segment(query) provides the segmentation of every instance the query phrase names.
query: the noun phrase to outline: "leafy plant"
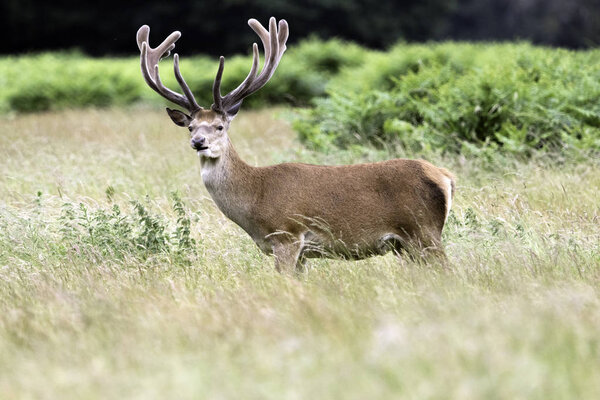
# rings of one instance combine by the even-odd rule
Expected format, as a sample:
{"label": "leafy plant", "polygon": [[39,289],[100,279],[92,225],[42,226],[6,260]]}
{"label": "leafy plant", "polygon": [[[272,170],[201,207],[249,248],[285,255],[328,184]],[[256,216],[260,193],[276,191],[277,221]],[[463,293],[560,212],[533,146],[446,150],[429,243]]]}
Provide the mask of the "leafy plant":
{"label": "leafy plant", "polygon": [[[33,112],[69,108],[119,106],[140,102],[163,104],[164,100],[147,87],[140,74],[138,57],[93,59],[76,52],[57,52],[15,57],[11,56],[0,58],[0,111]],[[245,107],[255,107],[278,103],[287,103],[297,105],[307,105],[313,97],[324,95],[327,82],[343,68],[360,65],[368,51],[356,45],[335,39],[324,41],[312,38],[293,46],[286,54],[279,69],[268,85],[245,102]],[[212,103],[212,86],[218,64],[217,58],[204,56],[183,56],[181,62],[181,71],[200,104],[207,106]],[[250,55],[227,57],[222,86],[224,91],[232,89],[245,79],[251,64]],[[161,67],[166,71],[160,76],[168,87],[179,88],[172,72],[172,59],[161,61]]]}
{"label": "leafy plant", "polygon": [[417,152],[430,150],[475,153],[488,149],[526,156],[540,149],[554,150],[575,149],[600,150],[600,51],[577,52],[537,47],[526,44],[490,44],[444,43],[427,45],[398,45],[388,52],[376,54],[357,67],[345,70],[331,81],[327,89],[329,97],[314,101],[314,108],[302,112],[293,124],[301,139],[311,147],[323,150],[331,146],[345,148],[355,145],[399,145]]}
{"label": "leafy plant", "polygon": [[123,259],[127,257],[134,257],[142,259],[158,255],[172,255],[186,259],[197,254],[196,247],[196,242],[191,236],[191,220],[188,215],[188,211],[180,197],[177,193],[172,193],[172,206],[177,218],[173,224],[168,217],[152,213],[148,206],[142,202],[135,200],[131,202],[131,209],[124,212],[117,204],[113,204],[111,208],[101,208],[91,209],[83,203],[76,204],[70,203],[65,203],[59,220],[62,239],[67,247],[95,259],[104,258]]}

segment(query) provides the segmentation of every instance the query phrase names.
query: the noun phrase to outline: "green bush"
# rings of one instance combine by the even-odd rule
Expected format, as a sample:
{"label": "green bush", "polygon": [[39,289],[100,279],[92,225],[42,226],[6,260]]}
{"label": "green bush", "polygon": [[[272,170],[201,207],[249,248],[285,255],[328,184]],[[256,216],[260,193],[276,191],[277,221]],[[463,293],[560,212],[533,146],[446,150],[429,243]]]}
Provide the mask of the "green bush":
{"label": "green bush", "polygon": [[371,54],[362,65],[344,70],[328,84],[329,98],[315,100],[313,109],[305,110],[293,125],[303,141],[315,149],[324,149],[330,146],[347,147],[357,144],[387,145],[398,144],[416,151],[423,151],[430,148],[447,151],[501,150],[526,156],[536,149],[561,149],[567,147],[600,150],[600,51],[573,51],[537,47],[526,44],[482,44],[444,43],[425,45],[398,45],[386,53]]}
{"label": "green bush", "polygon": [[86,58],[78,54],[58,53],[48,53],[34,56],[6,57],[0,60],[0,111],[22,111],[27,112],[74,107],[101,106],[129,104],[142,98],[142,87],[137,81],[134,60],[112,59],[96,59]]}
{"label": "green bush", "polygon": [[[189,261],[189,257],[196,256],[196,242],[191,236],[191,227],[190,212],[184,204],[177,193],[171,193],[172,207],[176,216],[175,222],[169,220],[166,216],[152,212],[148,204],[138,201],[131,201],[131,208],[123,210],[115,203],[109,208],[91,208],[82,203],[76,204],[69,202],[63,204],[59,229],[62,242],[67,249],[75,249],[79,254],[87,257],[120,260],[134,257],[142,260],[155,256],[172,256],[177,257],[179,261]],[[110,200],[109,191],[110,187],[106,192]]]}
{"label": "green bush", "polygon": [[[573,51],[537,47],[525,43],[505,44],[436,43],[415,45],[399,44],[386,52],[372,51],[338,40],[323,41],[312,38],[291,47],[283,58],[279,69],[269,84],[245,101],[245,108],[284,103],[300,106],[315,106],[301,112],[294,125],[302,140],[315,149],[369,144],[379,146],[400,145],[413,152],[430,150],[458,152],[503,151],[527,156],[537,148],[557,149],[567,148],[600,149],[600,51]],[[119,106],[135,103],[168,104],[145,84],[139,71],[139,59],[135,57],[119,59],[93,59],[77,53],[48,53],[39,55],[0,58],[0,112],[28,112],[92,106]],[[208,107],[212,102],[212,86],[217,67],[217,58],[201,56],[182,56],[181,70],[200,104]],[[248,72],[251,60],[249,55],[227,57],[222,92],[229,91],[243,80]],[[179,88],[172,73],[172,58],[162,62],[162,78],[168,87]]]}
{"label": "green bush", "polygon": [[[0,58],[0,112],[29,112],[93,106],[119,106],[141,101],[156,104],[168,104],[148,87],[140,74],[139,57],[93,59],[77,53],[45,53],[37,55]],[[359,65],[367,52],[358,46],[338,40],[321,41],[316,39],[310,39],[290,48],[284,57],[277,72],[267,86],[247,99],[244,107],[255,107],[269,104],[284,103],[296,105],[307,105],[313,97],[324,95],[326,82],[342,68]],[[218,65],[217,58],[202,56],[189,57],[184,55],[181,61],[181,71],[200,104],[208,107],[212,102],[212,86]],[[231,90],[245,79],[251,65],[251,56],[233,56],[226,59],[222,92]],[[161,77],[166,86],[180,90],[172,73],[172,58],[161,61]]]}

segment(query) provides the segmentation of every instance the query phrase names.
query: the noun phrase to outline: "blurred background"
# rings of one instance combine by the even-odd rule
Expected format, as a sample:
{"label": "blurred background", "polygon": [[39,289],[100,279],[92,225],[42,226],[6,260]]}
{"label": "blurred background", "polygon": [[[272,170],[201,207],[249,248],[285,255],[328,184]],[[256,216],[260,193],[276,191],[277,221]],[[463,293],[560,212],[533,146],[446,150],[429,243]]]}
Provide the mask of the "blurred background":
{"label": "blurred background", "polygon": [[[244,109],[289,106],[303,109],[292,125],[302,142],[314,149],[360,145],[400,144],[412,153],[434,149],[443,152],[478,152],[468,146],[529,156],[540,149],[600,149],[600,50],[600,0],[305,0],[242,0],[122,1],[110,0],[88,3],[69,1],[4,0],[0,6],[0,31],[8,39],[0,44],[0,114],[39,112],[91,107],[164,106],[167,102],[148,88],[141,76],[135,35],[142,24],[151,26],[150,45],[155,47],[175,29],[183,32],[175,50],[181,55],[181,71],[200,104],[207,107],[212,103],[212,87],[219,55],[227,56],[222,90],[231,90],[244,79],[249,69],[251,44],[259,40],[245,22],[255,17],[265,25],[271,15],[290,22],[288,49],[276,74],[267,86],[244,101]],[[162,78],[167,86],[177,89],[170,58],[161,62]]]}
{"label": "blurred background", "polygon": [[162,0],[128,1],[107,0],[98,2],[19,0],[3,0],[0,5],[0,33],[9,39],[0,44],[1,54],[12,54],[63,49],[77,49],[89,55],[99,56],[132,54],[137,52],[134,40],[135,31],[143,24],[151,25],[156,38],[163,37],[174,30],[182,30],[183,36],[179,43],[189,53],[204,53],[214,55],[239,53],[247,50],[254,37],[250,29],[239,29],[250,16],[265,22],[269,16],[288,19],[291,26],[291,44],[312,34],[322,38],[340,37],[373,48],[386,48],[399,40],[414,41],[441,40],[526,40],[536,44],[574,48],[586,48],[600,44],[600,1],[596,0],[307,0],[300,1],[292,0],[185,0],[169,3]]}

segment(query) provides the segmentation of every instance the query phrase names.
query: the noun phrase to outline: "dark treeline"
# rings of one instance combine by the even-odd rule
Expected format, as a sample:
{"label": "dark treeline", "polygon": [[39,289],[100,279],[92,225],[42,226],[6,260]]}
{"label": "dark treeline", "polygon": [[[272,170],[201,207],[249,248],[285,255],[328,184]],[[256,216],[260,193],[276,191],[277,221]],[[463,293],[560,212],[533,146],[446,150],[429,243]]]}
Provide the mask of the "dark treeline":
{"label": "dark treeline", "polygon": [[36,51],[64,49],[78,49],[90,55],[132,54],[137,51],[134,38],[137,28],[144,23],[152,27],[151,40],[154,44],[175,29],[183,32],[179,47],[190,53],[229,54],[248,50],[250,43],[257,39],[244,22],[254,16],[264,23],[270,15],[289,20],[292,34],[290,43],[312,34],[323,38],[338,37],[349,39],[370,47],[383,48],[398,40],[417,41],[454,39],[469,40],[499,40],[522,39],[538,44],[575,48],[590,47],[600,44],[600,0],[343,0],[183,0],[171,2],[163,0],[105,0],[94,2],[69,1],[3,0],[0,5],[0,34],[9,40],[1,41],[0,54],[13,54]]}

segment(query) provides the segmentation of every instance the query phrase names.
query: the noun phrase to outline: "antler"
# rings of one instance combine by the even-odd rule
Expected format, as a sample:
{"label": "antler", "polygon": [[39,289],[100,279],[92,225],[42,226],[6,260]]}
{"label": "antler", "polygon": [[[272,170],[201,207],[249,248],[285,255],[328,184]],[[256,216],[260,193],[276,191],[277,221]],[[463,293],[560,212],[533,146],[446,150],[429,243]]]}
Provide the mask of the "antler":
{"label": "antler", "polygon": [[179,68],[179,58],[178,54],[174,54],[174,72],[177,80],[185,95],[176,92],[164,86],[159,76],[158,63],[161,59],[169,56],[171,51],[175,48],[175,42],[180,38],[181,34],[179,31],[172,32],[160,45],[153,49],[149,44],[149,35],[150,29],[147,25],[143,25],[137,32],[137,43],[141,53],[141,72],[147,84],[154,90],[168,100],[186,109],[192,113],[201,108],[197,103],[189,87],[181,75]]}
{"label": "antler", "polygon": [[225,96],[221,96],[220,91],[221,80],[224,67],[224,57],[220,56],[219,68],[213,86],[213,95],[214,103],[211,107],[217,111],[235,113],[241,104],[244,98],[257,91],[267,83],[274,73],[286,48],[286,42],[289,34],[288,23],[284,20],[279,20],[278,28],[274,17],[271,17],[269,23],[269,32],[255,19],[250,19],[248,23],[261,39],[265,54],[265,64],[260,72],[257,76],[257,72],[259,61],[259,55],[257,43],[253,43],[253,62],[249,73],[245,79],[240,85]]}

